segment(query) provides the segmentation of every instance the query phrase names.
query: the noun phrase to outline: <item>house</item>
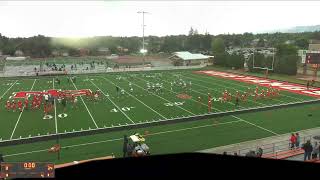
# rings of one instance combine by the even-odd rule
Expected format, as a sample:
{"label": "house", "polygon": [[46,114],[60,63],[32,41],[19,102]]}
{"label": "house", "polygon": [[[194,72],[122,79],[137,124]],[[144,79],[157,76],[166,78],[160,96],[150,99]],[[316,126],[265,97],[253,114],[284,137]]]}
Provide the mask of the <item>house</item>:
{"label": "house", "polygon": [[[251,45],[253,46],[257,46],[260,40],[261,39],[257,38],[253,40],[252,39]],[[268,43],[267,42],[267,40],[265,39],[263,39],[264,44]]]}
{"label": "house", "polygon": [[97,50],[100,56],[101,55],[108,55],[110,52],[109,48],[101,47],[99,48],[97,49],[99,50]]}
{"label": "house", "polygon": [[173,64],[176,66],[182,66],[197,65],[201,65],[208,64],[210,59],[214,57],[215,56],[209,56],[201,54],[193,54],[187,51],[184,51],[180,52],[175,52],[168,58],[171,59]]}
{"label": "house", "polygon": [[6,59],[4,60],[9,61],[20,61],[27,60],[27,57],[6,57]]}
{"label": "house", "polygon": [[79,55],[82,56],[88,56],[90,52],[90,50],[85,48],[79,48],[78,51],[79,51]]}
{"label": "house", "polygon": [[286,43],[284,44],[294,44],[296,42],[293,40],[288,40],[284,42]]}
{"label": "house", "polygon": [[320,40],[310,40],[309,47],[308,49],[311,51],[320,51]]}
{"label": "house", "polygon": [[66,57],[70,55],[69,54],[68,52],[64,52],[63,51],[62,56]]}
{"label": "house", "polygon": [[51,54],[54,56],[60,56],[60,52],[56,50],[53,50]]}
{"label": "house", "polygon": [[15,52],[15,56],[23,56],[25,54],[20,50],[16,50]]}

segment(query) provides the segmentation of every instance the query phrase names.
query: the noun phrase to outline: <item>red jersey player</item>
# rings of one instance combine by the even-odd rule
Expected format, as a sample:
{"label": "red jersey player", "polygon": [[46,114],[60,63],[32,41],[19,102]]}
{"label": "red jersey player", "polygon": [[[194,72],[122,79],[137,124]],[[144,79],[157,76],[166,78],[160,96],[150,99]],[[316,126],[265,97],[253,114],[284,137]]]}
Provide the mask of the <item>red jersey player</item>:
{"label": "red jersey player", "polygon": [[228,101],[232,101],[232,97],[231,93],[228,93]]}
{"label": "red jersey player", "polygon": [[210,98],[208,101],[208,112],[210,113],[211,112],[212,102]]}
{"label": "red jersey player", "polygon": [[19,100],[17,104],[18,104],[18,109],[19,107],[20,112],[22,112],[23,106],[23,104],[21,100]]}
{"label": "red jersey player", "polygon": [[24,108],[27,109],[28,109],[28,106],[29,102],[27,98],[26,98],[24,102],[24,106],[25,104]]}
{"label": "red jersey player", "polygon": [[35,99],[33,99],[32,104],[32,109],[35,109],[36,108],[36,104],[37,104]]}
{"label": "red jersey player", "polygon": [[265,92],[262,88],[260,96],[262,98],[266,97],[265,96]]}
{"label": "red jersey player", "polygon": [[45,117],[48,113],[49,107],[48,106],[45,102],[44,105],[44,111]]}
{"label": "red jersey player", "polygon": [[11,104],[9,100],[6,102],[6,108],[8,112],[11,108]]}
{"label": "red jersey player", "polygon": [[11,107],[11,108],[13,111],[14,113],[16,109],[16,104],[14,100],[12,100]]}
{"label": "red jersey player", "polygon": [[258,86],[256,86],[255,91],[255,92],[253,93],[258,94],[259,90]]}

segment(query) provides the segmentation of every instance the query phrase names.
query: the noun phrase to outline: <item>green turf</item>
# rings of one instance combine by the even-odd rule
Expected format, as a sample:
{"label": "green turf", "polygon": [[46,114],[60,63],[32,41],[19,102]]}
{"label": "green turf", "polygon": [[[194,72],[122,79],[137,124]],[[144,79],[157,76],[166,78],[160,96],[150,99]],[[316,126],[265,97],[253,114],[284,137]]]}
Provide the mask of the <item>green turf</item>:
{"label": "green turf", "polygon": [[[246,83],[195,74],[190,70],[182,71],[167,71],[86,75],[78,75],[76,83],[68,82],[68,76],[60,76],[61,84],[54,83],[53,77],[49,77],[18,79],[0,79],[0,94],[3,98],[0,103],[1,107],[0,114],[1,119],[0,136],[2,140],[41,135],[69,132],[108,127],[153,121],[208,113],[207,100],[207,92],[211,93],[212,97],[220,97],[222,92],[226,89],[232,92],[238,91],[242,92],[255,86]],[[96,157],[113,153],[117,156],[121,156],[123,134],[138,132],[143,133],[147,130],[152,134],[146,139],[154,154],[189,152],[271,136],[275,134],[281,134],[304,129],[313,128],[320,125],[319,114],[315,109],[320,108],[320,104],[316,104],[254,113],[250,113],[213,119],[159,126],[128,131],[123,131],[66,139],[62,139],[61,143],[64,148],[61,155],[61,160],[58,161],[56,155],[47,153],[47,149],[56,142],[52,141],[6,147],[1,147],[0,152],[6,155],[5,159],[9,161],[31,160],[64,162]],[[6,101],[13,92],[33,90],[41,91],[51,89],[73,90],[78,89],[90,89],[94,91],[100,89],[103,93],[102,99],[96,102],[84,97],[78,98],[78,108],[74,109],[71,104],[67,103],[67,118],[59,118],[58,115],[64,112],[62,105],[56,102],[56,111],[50,112],[54,119],[44,120],[42,110],[26,110],[22,113],[16,112],[8,112],[3,108]],[[282,91],[280,97],[273,99],[253,101],[253,97],[236,107],[233,102],[227,103],[213,102],[211,112],[217,112],[261,106],[298,102],[315,98]],[[187,82],[192,81],[192,88],[185,90],[180,87],[171,87],[170,83],[180,78]],[[159,93],[150,92],[146,91],[146,83],[163,83],[163,92]],[[66,148],[67,146],[103,140],[113,140],[107,142]],[[181,99],[176,96],[182,93],[191,95],[192,99]],[[125,95],[118,95],[116,91],[116,85],[125,90]],[[24,152],[43,150],[44,151],[24,154]],[[133,92],[130,91],[129,82],[132,82]],[[199,96],[202,100],[201,104],[196,100]],[[173,105],[180,102],[184,105]],[[174,106],[165,106],[170,104]]]}

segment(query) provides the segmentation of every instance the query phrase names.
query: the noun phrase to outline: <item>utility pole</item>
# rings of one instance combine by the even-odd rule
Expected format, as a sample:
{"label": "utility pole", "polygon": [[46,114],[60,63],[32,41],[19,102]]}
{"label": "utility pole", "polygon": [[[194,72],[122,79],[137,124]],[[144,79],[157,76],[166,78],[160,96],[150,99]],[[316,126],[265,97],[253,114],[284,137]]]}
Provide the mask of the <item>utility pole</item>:
{"label": "utility pole", "polygon": [[144,15],[148,13],[149,12],[144,11],[140,11],[136,13],[142,14],[143,18],[142,30],[143,32],[143,41],[142,45],[143,45],[141,52],[142,54],[143,52],[143,68],[145,64],[145,55],[146,51],[144,45],[145,45],[144,38],[145,25],[146,26],[144,23]]}

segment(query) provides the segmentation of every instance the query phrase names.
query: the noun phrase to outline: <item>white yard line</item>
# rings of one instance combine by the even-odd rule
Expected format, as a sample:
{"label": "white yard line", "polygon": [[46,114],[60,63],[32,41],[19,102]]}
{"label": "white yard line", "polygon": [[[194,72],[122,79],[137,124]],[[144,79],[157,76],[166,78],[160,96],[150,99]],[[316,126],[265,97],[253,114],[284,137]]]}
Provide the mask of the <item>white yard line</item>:
{"label": "white yard line", "polygon": [[94,83],[90,80],[91,83],[102,92],[104,96],[108,98],[108,99],[121,113],[129,120],[134,124],[136,123],[126,114],[126,113],[122,111],[120,107],[116,105],[117,104],[113,102],[100,88]]}
{"label": "white yard line", "polygon": [[233,115],[230,115],[233,117],[237,119],[247,123],[251,125],[261,129],[269,132],[275,135],[279,135],[280,134],[276,133],[275,132],[270,130],[257,125],[253,123],[247,121],[243,119]]}
{"label": "white yard line", "polygon": [[[256,127],[269,132],[273,134],[278,134],[272,131],[257,125],[253,123],[251,123],[236,116],[232,115],[230,116],[233,117],[239,120],[243,120],[242,121],[252,125]],[[224,112],[219,109],[212,107],[210,108],[213,109],[214,109],[220,112]],[[167,90],[177,94],[179,94],[175,92],[168,89]],[[196,100],[190,99],[191,100],[197,102]],[[143,80],[143,79],[136,77],[139,79]],[[204,104],[204,105],[209,106],[205,104]],[[144,81],[146,81],[145,79]],[[202,104],[204,103],[200,103]]]}
{"label": "white yard line", "polygon": [[0,98],[1,98],[2,100],[3,96],[5,96],[6,93],[16,84],[18,80],[16,80],[3,94]]}
{"label": "white yard line", "polygon": [[[192,85],[196,85],[197,86],[202,87],[213,90],[217,92],[219,92],[219,91],[209,87],[203,85],[199,85],[199,84],[193,82]],[[248,101],[258,104],[264,106],[268,105],[263,103],[262,103],[250,100],[249,98]],[[233,102],[232,104],[234,104]]]}
{"label": "white yard line", "polygon": [[[287,97],[300,101],[305,101],[302,99],[298,98],[286,95],[282,94],[280,94],[280,96],[284,96]],[[248,87],[243,85],[237,84],[235,84],[230,82],[226,82],[226,83],[237,86],[246,87]],[[210,77],[200,76],[204,78],[208,78]],[[191,76],[196,77],[194,75],[190,74]],[[221,80],[216,80],[219,81],[223,81]],[[280,101],[279,99],[278,101]]]}
{"label": "white yard line", "polygon": [[[58,134],[58,130],[57,117],[56,106],[56,102],[54,98],[54,104],[55,118],[55,124],[56,134]],[[53,77],[53,89],[55,89],[54,82],[55,81]]]}
{"label": "white yard line", "polygon": [[[167,118],[152,108],[137,98],[131,94],[126,91],[124,92],[127,93],[127,94],[135,99],[148,108],[160,116],[165,119],[167,119]],[[117,85],[113,83],[113,82],[106,78],[102,77],[102,78],[106,80],[112,84],[116,86]]]}
{"label": "white yard line", "polygon": [[[241,92],[245,92],[245,91],[238,89],[230,87],[224,86],[225,85],[220,85],[216,83],[208,82],[201,80],[189,77],[188,77],[184,75],[185,78],[192,79],[198,81],[206,82],[207,83],[214,84],[227,89],[233,89]],[[277,99],[273,99],[273,100],[278,101],[284,104],[286,104],[289,102],[285,102]],[[237,85],[242,87],[246,87],[248,86]],[[235,85],[237,84],[228,83],[228,84]],[[203,77],[206,78],[208,77]],[[217,81],[219,81],[218,79]],[[261,104],[260,102],[259,104]],[[266,105],[265,103],[264,105]]]}
{"label": "white yard line", "polygon": [[[152,92],[150,93],[157,97],[161,99],[162,99],[167,102],[172,103],[172,102],[156,94]],[[177,107],[193,115],[197,115],[193,113],[188,110],[183,108],[179,106],[174,106]],[[132,82],[131,81],[132,84],[144,90],[145,92],[146,90],[144,88]],[[126,81],[130,82],[127,80],[126,80]],[[144,81],[146,81],[145,79]],[[149,93],[148,91],[147,93]]]}
{"label": "white yard line", "polygon": [[[168,89],[167,88],[163,88],[166,89],[168,91],[169,91],[175,94],[180,94],[176,92]],[[222,112],[224,112],[216,108],[212,107],[210,108],[218,111]],[[199,102],[191,98],[192,99],[188,99],[192,101],[193,101],[197,103],[199,103]],[[201,104],[208,107],[208,105],[204,103],[200,102],[200,104]],[[137,77],[137,78],[142,80],[144,79],[142,79]],[[145,81],[147,82],[149,81],[143,80]],[[163,79],[162,81],[164,81]]]}
{"label": "white yard line", "polygon": [[[237,123],[243,121],[241,120],[235,120],[237,121],[232,121],[221,123],[212,123],[204,125],[199,126],[195,126],[187,128],[176,129],[174,130],[162,131],[154,133],[151,133],[147,136],[153,136],[162,134],[166,134],[176,132],[191,130],[196,129],[209,127],[222,125],[229,124]],[[116,139],[111,139],[99,141],[90,142],[88,143],[76,144],[62,147],[62,149],[69,148],[77,147],[81,146],[85,146],[94,144],[98,144],[103,143],[117,141],[123,140],[123,138],[114,138]],[[43,149],[41,150],[31,151],[27,152],[5,155],[2,157],[6,157],[15,156],[29,154],[40,152],[48,151],[48,149]]]}
{"label": "white yard line", "polygon": [[[99,128],[91,113],[88,108],[81,95],[80,98],[82,101],[84,105],[92,120],[96,127],[97,128]],[[69,78],[76,90],[78,90],[76,86],[71,78]]]}
{"label": "white yard line", "polygon": [[[208,94],[202,93],[202,92],[191,89],[191,91],[193,91],[199,94],[205,95],[209,95]],[[226,102],[229,104],[235,105],[235,104],[231,102]],[[246,109],[245,107],[239,105],[239,107],[243,107],[241,108]],[[161,80],[168,83],[169,83],[169,82],[165,80]],[[203,86],[204,87],[208,89],[212,89],[204,86]],[[191,84],[196,85],[198,84],[193,83]],[[198,86],[199,86],[200,85],[198,85]],[[214,89],[213,88],[213,90],[214,90]]]}
{"label": "white yard line", "polygon": [[[10,137],[10,139],[11,141],[14,134],[18,124],[24,111],[24,107],[23,107],[21,112],[20,113],[17,121],[14,128]],[[37,79],[35,79],[31,88],[29,91],[32,91],[33,88]]]}

